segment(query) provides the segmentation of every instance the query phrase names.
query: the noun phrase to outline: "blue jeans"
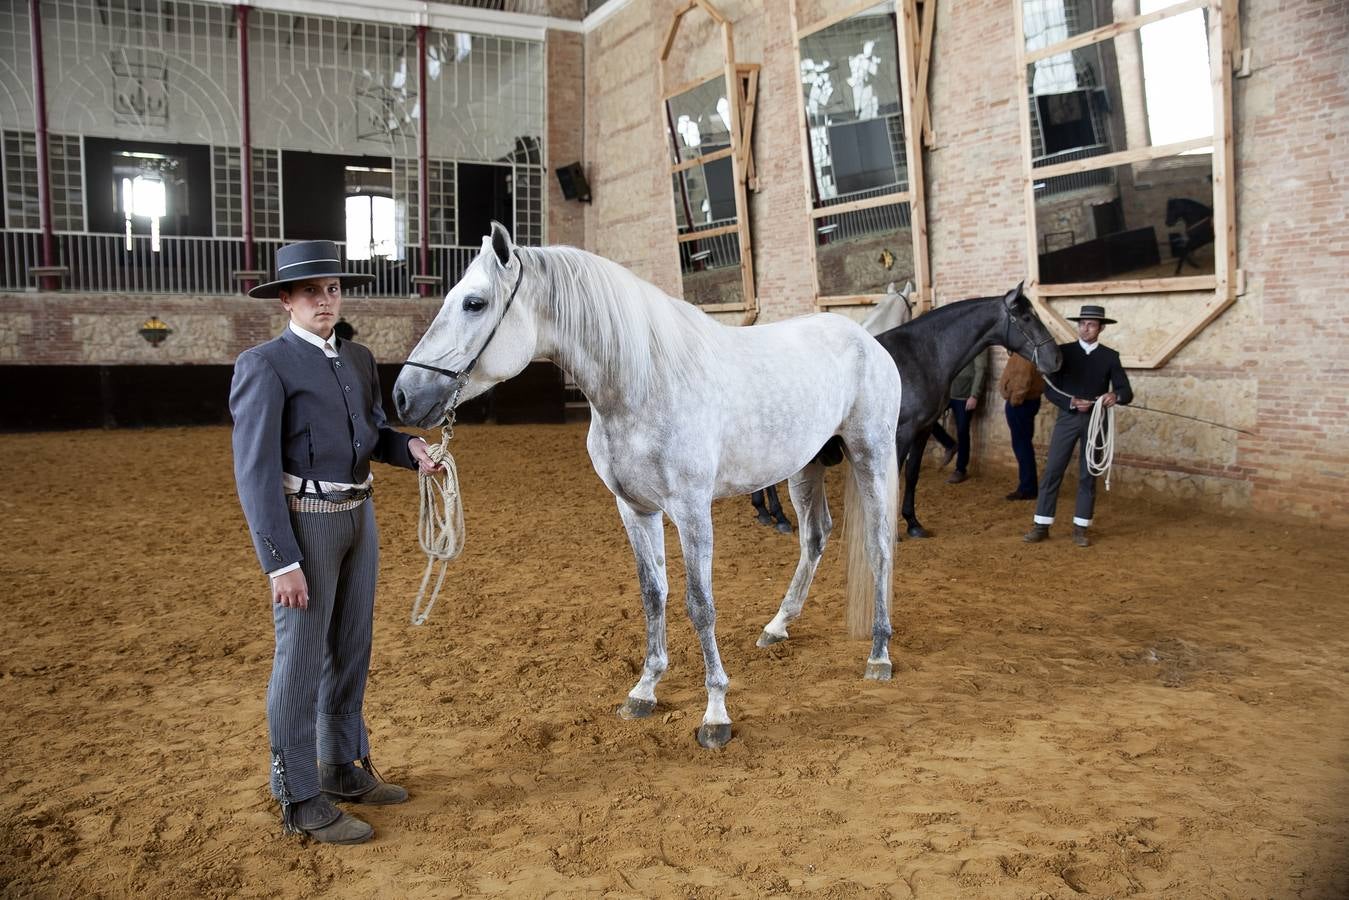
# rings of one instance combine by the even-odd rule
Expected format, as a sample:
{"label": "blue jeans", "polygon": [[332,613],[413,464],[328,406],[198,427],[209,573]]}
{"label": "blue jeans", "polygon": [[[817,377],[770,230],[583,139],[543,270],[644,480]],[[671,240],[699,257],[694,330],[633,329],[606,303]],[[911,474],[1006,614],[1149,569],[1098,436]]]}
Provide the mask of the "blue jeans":
{"label": "blue jeans", "polygon": [[1024,401],[1020,406],[1014,406],[1009,402],[1005,402],[1005,414],[1011,437],[1011,445],[1018,464],[1018,492],[1027,497],[1036,497],[1038,490],[1038,478],[1036,458],[1033,443],[1035,421],[1042,402],[1038,397]]}

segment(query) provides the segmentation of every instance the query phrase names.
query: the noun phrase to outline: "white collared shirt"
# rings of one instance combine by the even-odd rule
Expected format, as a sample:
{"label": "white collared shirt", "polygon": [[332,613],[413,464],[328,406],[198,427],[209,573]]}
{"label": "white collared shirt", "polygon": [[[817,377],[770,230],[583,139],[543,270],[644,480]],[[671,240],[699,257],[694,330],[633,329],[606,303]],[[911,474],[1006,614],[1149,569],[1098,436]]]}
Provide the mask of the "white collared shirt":
{"label": "white collared shirt", "polygon": [[1099,342],[1092,343],[1088,343],[1079,338],[1078,342],[1084,351],[1088,355],[1099,346]]}

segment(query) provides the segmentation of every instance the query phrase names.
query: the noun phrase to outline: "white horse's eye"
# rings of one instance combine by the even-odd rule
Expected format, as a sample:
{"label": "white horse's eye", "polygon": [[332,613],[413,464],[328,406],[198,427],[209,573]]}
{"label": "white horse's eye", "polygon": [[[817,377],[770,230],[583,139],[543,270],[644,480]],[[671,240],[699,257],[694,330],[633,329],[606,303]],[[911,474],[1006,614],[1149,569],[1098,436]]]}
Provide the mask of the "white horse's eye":
{"label": "white horse's eye", "polygon": [[474,296],[466,297],[461,308],[468,312],[479,312],[486,308],[487,303],[484,299]]}

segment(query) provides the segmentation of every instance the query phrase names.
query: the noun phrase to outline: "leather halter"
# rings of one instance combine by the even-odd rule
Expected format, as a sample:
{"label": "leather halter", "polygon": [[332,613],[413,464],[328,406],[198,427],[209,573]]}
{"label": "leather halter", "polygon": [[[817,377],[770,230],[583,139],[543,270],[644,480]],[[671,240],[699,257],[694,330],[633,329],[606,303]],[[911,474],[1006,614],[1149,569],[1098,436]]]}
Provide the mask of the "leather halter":
{"label": "leather halter", "polygon": [[1026,343],[1032,344],[1031,360],[1039,370],[1038,351],[1041,346],[1054,343],[1053,335],[1049,335],[1042,341],[1038,342],[1023,328],[1013,310],[1007,310],[1006,343],[1010,349],[1010,333],[1011,327],[1014,323]]}
{"label": "leather halter", "polygon": [[409,360],[405,361],[404,365],[425,369],[449,378],[454,383],[455,395],[463,388],[481,356],[485,351],[505,318],[517,294],[523,278],[523,261],[517,250],[513,250],[512,254],[520,266],[516,281],[505,305],[501,317],[493,327],[482,347],[465,368],[458,371]]}

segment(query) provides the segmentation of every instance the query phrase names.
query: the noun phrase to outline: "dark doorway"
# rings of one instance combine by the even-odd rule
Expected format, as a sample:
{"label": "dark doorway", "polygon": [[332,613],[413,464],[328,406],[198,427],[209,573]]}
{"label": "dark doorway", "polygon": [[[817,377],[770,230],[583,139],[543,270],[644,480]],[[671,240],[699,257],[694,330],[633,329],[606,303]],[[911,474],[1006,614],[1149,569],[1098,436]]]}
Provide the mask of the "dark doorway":
{"label": "dark doorway", "polygon": [[[212,235],[211,151],[205,146],[90,138],[84,139],[89,228],[96,233],[123,234],[126,223],[126,185],[138,176],[151,178],[163,184],[164,212],[159,224],[162,235]],[[131,220],[133,234],[150,234],[150,219],[135,215]]]}
{"label": "dark doorway", "polygon": [[478,246],[482,237],[489,234],[492,220],[499,222],[513,234],[515,229],[513,209],[512,168],[505,166],[459,163],[457,175],[457,200],[458,244],[465,246]]}
{"label": "dark doorway", "polygon": [[284,151],[282,155],[283,203],[284,236],[286,240],[330,240],[343,243],[346,239],[346,216],[345,205],[348,192],[348,166],[387,169],[391,167],[391,158],[335,155],[304,152]]}

